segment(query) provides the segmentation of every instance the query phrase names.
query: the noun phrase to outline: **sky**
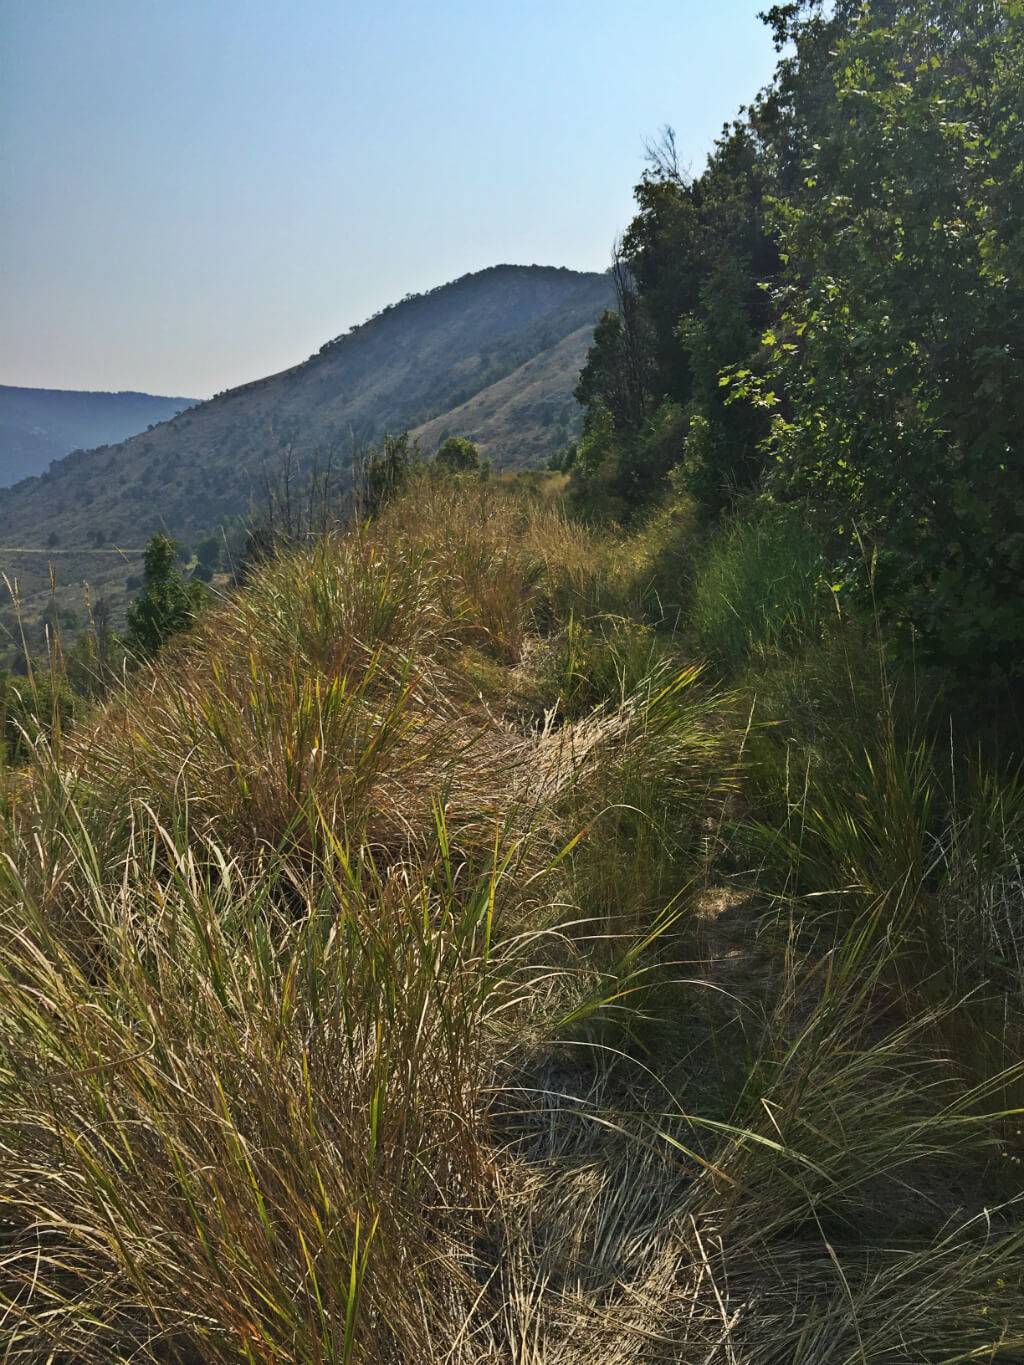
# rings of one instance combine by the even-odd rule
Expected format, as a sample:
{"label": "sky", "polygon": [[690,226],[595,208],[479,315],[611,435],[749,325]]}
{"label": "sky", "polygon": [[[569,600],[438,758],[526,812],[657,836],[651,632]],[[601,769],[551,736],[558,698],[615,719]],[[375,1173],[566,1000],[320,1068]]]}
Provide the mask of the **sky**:
{"label": "sky", "polygon": [[722,124],[769,79],[775,62],[770,39],[756,15],[766,0],[512,0],[358,0],[0,0],[0,383],[55,388],[137,390],[199,398],[302,361],[323,343],[390,302],[496,263],[534,263],[604,270],[615,238],[628,223],[647,142],[667,123],[675,127],[683,164],[699,170]]}

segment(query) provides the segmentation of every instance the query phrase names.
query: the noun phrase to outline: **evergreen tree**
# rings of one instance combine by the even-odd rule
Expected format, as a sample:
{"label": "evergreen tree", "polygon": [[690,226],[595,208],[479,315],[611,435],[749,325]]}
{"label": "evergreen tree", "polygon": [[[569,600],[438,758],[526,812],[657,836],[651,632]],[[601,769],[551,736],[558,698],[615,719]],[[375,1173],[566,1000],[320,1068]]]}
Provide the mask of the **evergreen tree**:
{"label": "evergreen tree", "polygon": [[207,598],[206,588],[198,581],[184,582],[178,565],[178,549],[175,541],[164,533],[157,533],[150,539],[144,554],[143,586],[140,595],[128,606],[125,642],[129,652],[138,658],[153,658],[170,636],[187,628]]}

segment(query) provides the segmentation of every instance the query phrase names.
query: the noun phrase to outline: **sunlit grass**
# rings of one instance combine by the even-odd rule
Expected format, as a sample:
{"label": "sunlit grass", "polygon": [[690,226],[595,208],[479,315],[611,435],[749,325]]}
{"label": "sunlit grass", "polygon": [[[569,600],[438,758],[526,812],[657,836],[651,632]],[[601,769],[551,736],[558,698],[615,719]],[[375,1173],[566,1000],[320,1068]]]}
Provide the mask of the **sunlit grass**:
{"label": "sunlit grass", "polygon": [[[5,774],[0,891],[0,1343],[4,1360],[501,1363],[536,1365],[682,1360],[739,1365],[1018,1359],[1024,1349],[1021,1195],[1021,794],[1018,782],[944,756],[924,726],[909,726],[884,662],[868,657],[864,631],[837,635],[800,596],[818,589],[801,565],[773,592],[789,605],[779,632],[748,611],[726,694],[639,589],[637,619],[625,603],[660,536],[682,534],[671,517],[632,543],[566,522],[552,499],[506,487],[427,480],[366,525],[278,558],[73,728],[45,726],[24,737],[28,763]],[[836,688],[804,700],[828,676]]]}

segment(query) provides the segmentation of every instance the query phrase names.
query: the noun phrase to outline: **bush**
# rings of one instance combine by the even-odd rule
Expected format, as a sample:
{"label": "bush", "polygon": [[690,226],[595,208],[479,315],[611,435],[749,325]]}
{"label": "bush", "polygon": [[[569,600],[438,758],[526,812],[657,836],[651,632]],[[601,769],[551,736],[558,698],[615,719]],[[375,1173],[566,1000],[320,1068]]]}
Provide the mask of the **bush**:
{"label": "bush", "polygon": [[52,675],[48,670],[37,665],[29,677],[19,678],[4,676],[0,682],[2,693],[3,728],[7,761],[15,764],[24,762],[31,752],[33,746],[39,739],[50,739],[69,727],[78,709],[78,702],[64,679]]}
{"label": "bush", "polygon": [[434,455],[434,463],[436,467],[450,473],[463,473],[478,472],[483,468],[478,446],[466,438],[453,436],[445,440]]}

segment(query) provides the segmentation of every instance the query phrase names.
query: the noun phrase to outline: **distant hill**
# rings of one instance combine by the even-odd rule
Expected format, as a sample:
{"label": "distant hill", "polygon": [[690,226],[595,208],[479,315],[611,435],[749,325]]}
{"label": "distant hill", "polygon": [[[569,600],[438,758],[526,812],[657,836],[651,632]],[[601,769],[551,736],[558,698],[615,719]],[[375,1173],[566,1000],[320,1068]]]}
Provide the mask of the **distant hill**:
{"label": "distant hill", "polygon": [[472,274],[422,295],[407,298],[326,345],[301,365],[224,393],[126,441],[67,456],[46,473],[0,493],[0,566],[8,568],[3,549],[58,544],[64,549],[108,544],[139,546],[159,526],[185,539],[247,510],[289,451],[294,469],[330,457],[340,480],[350,479],[361,452],[387,432],[419,428],[428,441],[471,424],[499,468],[535,464],[563,444],[576,421],[572,393],[587,338],[600,311],[611,301],[608,276],[547,267],[502,265]]}
{"label": "distant hill", "polygon": [[593,324],[588,323],[454,408],[418,426],[413,432],[427,452],[434,450],[448,435],[462,435],[474,440],[497,468],[537,467],[578,433],[581,413],[572,393],[586,358],[593,334]]}
{"label": "distant hill", "polygon": [[136,392],[100,392],[41,389],[0,385],[0,488],[44,472],[51,463],[76,450],[122,441],[195,405],[195,398],[157,396]]}

